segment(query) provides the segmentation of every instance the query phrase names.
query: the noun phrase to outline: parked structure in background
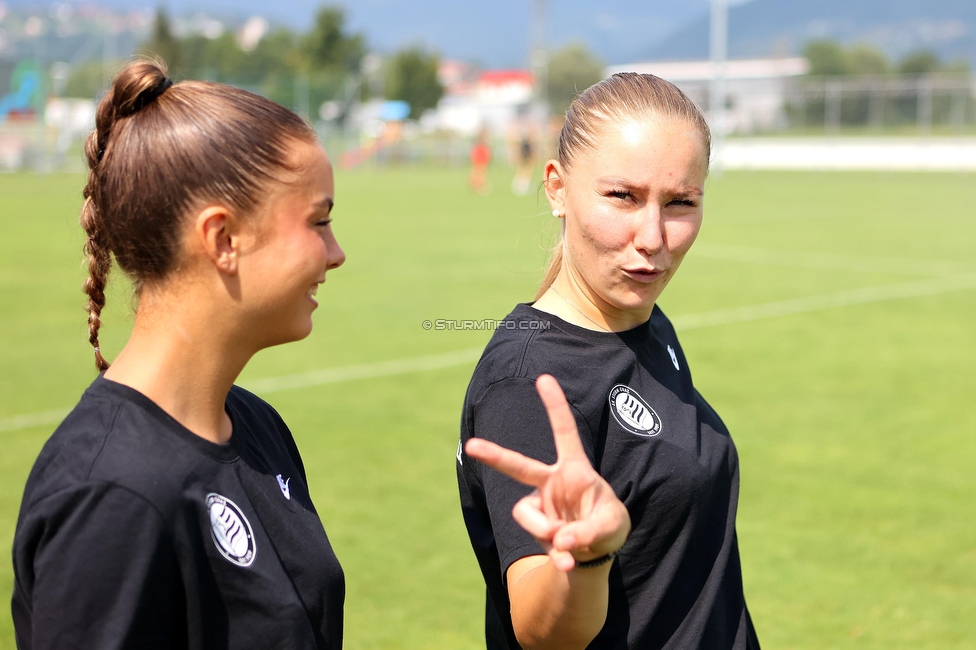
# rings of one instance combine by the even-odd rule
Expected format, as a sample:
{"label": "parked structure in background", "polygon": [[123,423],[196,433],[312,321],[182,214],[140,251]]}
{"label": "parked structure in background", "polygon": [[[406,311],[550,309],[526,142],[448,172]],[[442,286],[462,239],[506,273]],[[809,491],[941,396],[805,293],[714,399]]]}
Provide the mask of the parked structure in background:
{"label": "parked structure in background", "polygon": [[717,68],[713,61],[675,61],[641,62],[607,67],[606,76],[625,70],[655,74],[676,84],[707,112],[712,120],[722,119],[725,133],[737,135],[772,132],[835,135],[851,130],[866,132],[888,130],[926,135],[936,131],[949,133],[970,130],[976,125],[976,77],[966,70],[939,69],[925,73],[890,72],[883,74],[838,74],[810,75],[810,63],[805,57],[728,60],[725,66],[725,108],[716,110],[710,101],[710,90]]}
{"label": "parked structure in background", "polygon": [[725,75],[724,93],[727,101],[724,109],[714,110],[709,101],[713,81],[716,77],[717,65],[712,60],[641,62],[611,66],[606,69],[606,76],[625,71],[653,74],[674,83],[710,115],[722,116],[726,133],[752,133],[786,128],[788,124],[786,101],[791,91],[791,81],[807,73],[809,63],[803,58],[728,60],[725,64]]}
{"label": "parked structure in background", "polygon": [[445,93],[437,107],[423,122],[427,130],[448,130],[471,138],[485,128],[494,136],[504,135],[512,124],[520,120],[529,109],[533,96],[533,76],[526,70],[498,70],[476,71],[473,66],[455,61],[446,61],[442,65]]}

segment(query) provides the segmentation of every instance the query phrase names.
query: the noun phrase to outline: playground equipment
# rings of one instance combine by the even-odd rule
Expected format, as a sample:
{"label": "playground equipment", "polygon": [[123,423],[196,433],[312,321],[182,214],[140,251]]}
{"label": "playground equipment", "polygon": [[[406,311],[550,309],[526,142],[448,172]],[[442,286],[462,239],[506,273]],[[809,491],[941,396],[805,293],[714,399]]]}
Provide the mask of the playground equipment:
{"label": "playground equipment", "polygon": [[17,66],[11,78],[11,91],[4,96],[0,97],[0,120],[7,120],[11,115],[36,114],[41,112],[44,100],[42,78],[32,62],[24,61]]}

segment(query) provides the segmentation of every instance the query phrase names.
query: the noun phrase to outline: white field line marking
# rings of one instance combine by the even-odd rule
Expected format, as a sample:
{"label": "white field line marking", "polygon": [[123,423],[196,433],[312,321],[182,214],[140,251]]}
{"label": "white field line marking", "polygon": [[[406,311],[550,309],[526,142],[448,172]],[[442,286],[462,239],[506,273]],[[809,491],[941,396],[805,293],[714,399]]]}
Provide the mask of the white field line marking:
{"label": "white field line marking", "polygon": [[853,289],[829,294],[822,294],[756,305],[718,310],[674,317],[672,322],[676,329],[681,331],[803,313],[846,306],[931,295],[976,288],[976,274],[914,282]]}
{"label": "white field line marking", "polygon": [[255,380],[242,384],[247,390],[260,394],[264,394],[293,389],[361,379],[393,376],[415,372],[453,367],[476,361],[480,358],[483,348],[472,348],[455,352],[374,363],[330,368],[273,378]]}
{"label": "white field line marking", "polygon": [[876,258],[827,253],[815,253],[792,251],[781,251],[705,242],[698,242],[692,249],[691,255],[712,259],[787,267],[826,270],[897,274],[906,275],[939,275],[944,276],[971,273],[976,269],[959,263],[893,258]]}
{"label": "white field line marking", "polygon": [[[683,331],[854,305],[924,296],[976,288],[976,274],[850,290],[737,308],[732,308],[672,317],[672,322],[677,330]],[[369,378],[385,377],[453,367],[476,361],[484,350],[479,347],[441,354],[375,363],[345,366],[246,382],[244,387],[257,393],[266,394],[280,391]],[[68,414],[69,408],[0,419],[0,432],[57,424]]]}
{"label": "white field line marking", "polygon": [[[251,381],[241,384],[244,388],[255,393],[266,394],[286,390],[362,379],[392,376],[428,370],[443,369],[477,361],[484,349],[480,347],[447,353],[374,363],[351,365]],[[0,420],[0,432],[11,431],[60,423],[71,409],[58,409],[39,413],[16,416]]]}
{"label": "white field line marking", "polygon": [[69,413],[71,409],[58,409],[48,411],[30,414],[16,416],[0,419],[0,432],[12,431],[43,426],[60,423]]}

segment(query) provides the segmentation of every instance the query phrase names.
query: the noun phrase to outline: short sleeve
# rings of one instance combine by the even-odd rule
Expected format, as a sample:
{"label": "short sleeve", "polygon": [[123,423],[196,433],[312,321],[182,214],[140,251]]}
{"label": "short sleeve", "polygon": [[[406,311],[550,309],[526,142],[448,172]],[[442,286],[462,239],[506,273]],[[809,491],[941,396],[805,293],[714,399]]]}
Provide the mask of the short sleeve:
{"label": "short sleeve", "polygon": [[159,512],[143,498],[123,488],[108,483],[76,487],[50,496],[26,510],[14,543],[15,584],[13,610],[19,648],[34,650],[84,648],[104,650],[169,648],[185,643],[185,615],[179,569],[173,544]]}
{"label": "short sleeve", "polygon": [[[532,380],[525,378],[507,378],[491,385],[473,408],[473,436],[485,439],[547,464],[555,464],[557,457],[551,426],[546,412]],[[546,553],[536,540],[513,519],[512,510],[516,503],[534,490],[488,467],[481,467],[480,475],[497,550],[503,579],[509,566],[521,557]],[[591,445],[585,423],[578,413],[574,412],[585,448]],[[586,451],[592,457],[591,449]]]}

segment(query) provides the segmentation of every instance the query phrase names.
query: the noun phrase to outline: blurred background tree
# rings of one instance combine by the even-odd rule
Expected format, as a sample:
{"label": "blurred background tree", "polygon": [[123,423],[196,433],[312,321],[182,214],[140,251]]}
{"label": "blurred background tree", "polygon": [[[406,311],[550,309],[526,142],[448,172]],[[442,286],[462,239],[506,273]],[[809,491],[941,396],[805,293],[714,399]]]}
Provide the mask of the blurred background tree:
{"label": "blurred background tree", "polygon": [[834,40],[815,40],[808,43],[804,49],[803,54],[809,64],[809,75],[816,76],[840,75],[849,73],[845,53],[841,45]]}
{"label": "blurred background tree", "polygon": [[365,38],[360,34],[350,34],[346,32],[345,13],[341,7],[327,7],[320,8],[316,16],[314,25],[309,33],[301,38],[301,49],[310,70],[351,73],[358,71],[366,51]]}
{"label": "blurred background tree", "polygon": [[925,50],[919,50],[908,55],[899,63],[898,72],[905,74],[930,74],[934,72],[939,71],[942,66],[938,58],[933,52]]}
{"label": "blurred background tree", "polygon": [[385,94],[388,99],[406,101],[410,106],[410,118],[417,119],[427,110],[435,107],[445,91],[437,76],[439,57],[436,53],[429,52],[419,45],[397,51],[389,60],[385,74]]}
{"label": "blurred background tree", "polygon": [[823,39],[811,41],[804,47],[803,54],[809,62],[809,75],[818,76],[885,74],[894,72],[917,75],[930,74],[941,72],[969,72],[969,63],[964,60],[949,62],[942,62],[934,52],[927,50],[919,50],[908,54],[894,65],[883,51],[871,45],[861,44],[845,46],[836,41]]}
{"label": "blurred background tree", "polygon": [[849,74],[885,74],[892,72],[892,67],[885,53],[873,46],[861,44],[853,46],[846,51],[846,61]]}
{"label": "blurred background tree", "polygon": [[[211,80],[234,84],[261,94],[298,110],[307,116],[320,102],[340,96],[348,84],[355,86],[355,79],[367,50],[365,36],[348,30],[345,11],[339,6],[323,6],[317,13],[313,24],[307,33],[302,34],[285,27],[275,27],[249,41],[229,29],[216,35],[198,32],[181,35],[176,34],[166,10],[158,9],[152,35],[141,50],[143,54],[159,56],[168,64],[171,76],[176,80],[189,78]],[[68,87],[83,86],[92,75],[89,71],[78,70],[79,80],[68,79]]]}
{"label": "blurred background tree", "polygon": [[156,55],[165,61],[169,69],[170,75],[180,78],[185,77],[183,49],[182,45],[172,32],[171,22],[165,9],[161,8],[157,10],[151,40],[143,47],[144,54]]}
{"label": "blurred background tree", "polygon": [[548,96],[551,113],[556,114],[564,113],[579,93],[603,79],[604,63],[594,55],[590,51],[583,43],[575,42],[553,52],[550,58],[548,73]]}

